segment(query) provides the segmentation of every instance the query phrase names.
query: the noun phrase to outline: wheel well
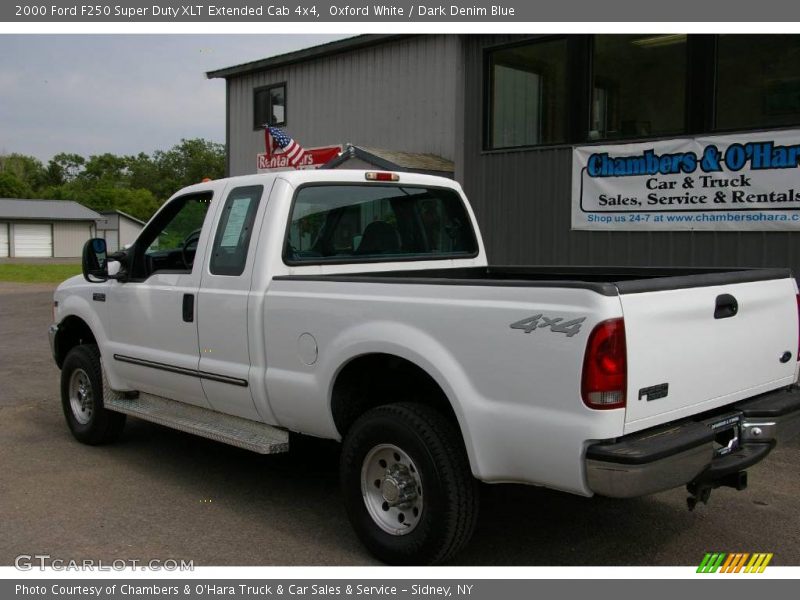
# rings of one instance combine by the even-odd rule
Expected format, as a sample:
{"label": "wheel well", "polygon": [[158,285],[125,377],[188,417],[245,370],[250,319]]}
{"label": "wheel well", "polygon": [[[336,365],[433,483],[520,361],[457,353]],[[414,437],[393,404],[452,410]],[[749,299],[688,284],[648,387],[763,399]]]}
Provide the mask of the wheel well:
{"label": "wheel well", "polygon": [[55,341],[55,356],[56,362],[59,368],[62,366],[63,362],[70,350],[76,346],[83,344],[96,344],[96,339],[89,325],[79,317],[75,316],[68,316],[59,325],[58,332]]}
{"label": "wheel well", "polygon": [[417,365],[405,359],[390,354],[370,354],[358,357],[349,362],[339,373],[333,387],[331,407],[334,422],[339,433],[344,436],[356,419],[367,411],[381,405],[411,401],[427,404],[457,422],[456,416],[446,395],[433,378],[424,370]]}

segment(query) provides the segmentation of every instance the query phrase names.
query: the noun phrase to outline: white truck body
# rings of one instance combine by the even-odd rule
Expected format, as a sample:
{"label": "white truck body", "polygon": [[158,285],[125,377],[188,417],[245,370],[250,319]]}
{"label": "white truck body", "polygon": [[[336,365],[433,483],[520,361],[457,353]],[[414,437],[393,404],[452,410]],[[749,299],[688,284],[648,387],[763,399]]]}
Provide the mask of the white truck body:
{"label": "white truck body", "polygon": [[[364,171],[299,171],[205,182],[182,190],[162,207],[190,194],[206,194],[210,204],[197,241],[193,267],[185,272],[155,271],[142,280],[90,282],[79,276],[64,282],[55,293],[57,325],[78,318],[89,327],[100,352],[108,388],[118,394],[145,394],[298,433],[340,440],[346,432],[337,426],[335,388],[342,371],[360,356],[392,356],[409,362],[433,379],[453,411],[473,476],[485,482],[522,482],[579,494],[636,495],[690,482],[675,465],[665,467],[672,475],[659,480],[657,467],[645,485],[600,481],[597,477],[640,477],[637,467],[611,467],[586,453],[595,444],[610,448],[628,438],[692,419],[717,415],[745,400],[794,385],[798,376],[798,308],[796,283],[786,270],[651,272],[644,269],[489,268],[475,217],[457,182],[408,172],[399,174],[399,182],[372,183]],[[298,190],[305,186],[390,185],[450,190],[462,198],[478,244],[474,255],[436,260],[343,260],[305,264],[286,260],[287,231]],[[581,396],[589,335],[598,324],[623,319],[627,359],[624,406],[606,409],[591,408]],[[263,186],[241,275],[214,274],[209,266],[226,198],[233,190]],[[715,446],[706,438],[700,462],[695,459],[687,473],[699,474],[712,460]],[[182,298],[192,296],[192,321],[181,319]],[[737,439],[747,430],[746,413],[737,423]],[[795,432],[799,405],[792,405],[791,431]],[[65,348],[54,340],[57,361],[64,360]],[[111,262],[112,277],[120,265]]]}

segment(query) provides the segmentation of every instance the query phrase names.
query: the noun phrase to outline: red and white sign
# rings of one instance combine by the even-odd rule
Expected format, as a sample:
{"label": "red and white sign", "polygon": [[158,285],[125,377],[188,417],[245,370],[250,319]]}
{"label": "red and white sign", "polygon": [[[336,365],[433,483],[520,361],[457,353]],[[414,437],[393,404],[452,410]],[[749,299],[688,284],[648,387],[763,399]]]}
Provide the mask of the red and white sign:
{"label": "red and white sign", "polygon": [[[306,148],[305,153],[300,163],[296,168],[301,169],[308,169],[317,168],[335,158],[342,152],[342,146],[330,146],[328,147]],[[290,163],[287,155],[281,152],[274,152],[270,154],[266,153],[257,153],[257,173],[265,173],[275,171],[281,171],[295,168]]]}

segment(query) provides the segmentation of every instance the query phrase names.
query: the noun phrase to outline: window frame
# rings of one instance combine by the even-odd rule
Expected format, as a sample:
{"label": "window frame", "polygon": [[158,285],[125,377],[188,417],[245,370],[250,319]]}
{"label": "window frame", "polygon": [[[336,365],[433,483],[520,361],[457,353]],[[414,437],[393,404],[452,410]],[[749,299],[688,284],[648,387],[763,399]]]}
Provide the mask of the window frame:
{"label": "window frame", "polygon": [[[570,115],[571,105],[570,99],[574,92],[573,88],[574,82],[570,74],[571,70],[573,49],[572,36],[565,34],[545,35],[507,43],[495,44],[483,48],[483,77],[482,81],[483,93],[483,139],[482,148],[484,152],[505,152],[536,148],[549,148],[570,145],[572,136]],[[492,65],[492,55],[496,52],[523,46],[528,46],[564,40],[566,46],[565,77],[565,85],[566,91],[564,121],[564,141],[556,142],[548,142],[530,145],[492,147],[494,76]]]}
{"label": "window frame", "polygon": [[[703,133],[714,135],[721,135],[739,132],[759,132],[778,131],[786,129],[794,129],[800,127],[800,116],[793,123],[769,126],[739,127],[730,127],[722,128],[717,125],[717,98],[719,90],[718,81],[719,45],[719,40],[722,35],[731,35],[735,36],[756,35],[767,36],[773,34],[759,33],[754,34],[716,34],[713,36],[714,40],[714,52],[713,61],[711,67],[713,75],[712,84],[713,91],[709,111],[711,116],[708,128]],[[800,39],[800,34],[788,34],[795,35]],[[800,68],[797,73],[800,74]]]}
{"label": "window frame", "polygon": [[[366,183],[349,181],[341,182],[311,182],[299,185],[294,191],[287,216],[285,229],[282,243],[281,256],[283,264],[290,267],[316,266],[352,264],[386,263],[420,261],[435,261],[469,259],[473,259],[479,256],[481,251],[481,243],[476,231],[474,216],[470,213],[469,208],[463,197],[455,189],[445,186],[410,184],[398,182],[388,182]],[[454,193],[459,199],[469,220],[470,230],[475,243],[475,252],[470,254],[448,255],[441,255],[434,257],[425,257],[425,255],[411,255],[403,257],[394,256],[387,258],[382,256],[361,258],[353,257],[348,257],[340,259],[291,260],[287,255],[287,250],[290,238],[292,223],[292,218],[299,193],[305,188],[314,187],[349,187],[351,186],[376,187],[414,187],[428,189],[442,190]]]}
{"label": "window frame", "polygon": [[[697,100],[700,94],[694,90],[693,84],[697,77],[695,73],[698,69],[698,65],[693,61],[693,57],[698,58],[701,54],[692,48],[696,41],[691,34],[686,34],[686,39],[684,51],[685,59],[684,88],[684,104],[683,126],[681,131],[671,133],[634,135],[615,138],[610,137],[594,139],[589,139],[587,129],[587,134],[582,141],[576,140],[578,144],[614,144],[646,140],[671,139],[692,134],[691,127],[693,120],[689,112],[698,105]],[[594,68],[595,42],[598,35],[624,35],[622,34],[592,34],[589,40],[589,60],[588,79],[589,109],[586,115],[587,121],[591,124],[591,109],[593,98],[595,77]]]}
{"label": "window frame", "polygon": [[263,127],[264,123],[257,123],[256,100],[258,93],[263,92],[267,93],[269,100],[268,107],[268,113],[272,115],[272,101],[269,92],[273,89],[284,87],[284,116],[283,121],[269,124],[271,126],[285,127],[288,122],[288,89],[287,82],[285,81],[253,88],[252,97],[252,105],[253,131],[263,131]]}
{"label": "window frame", "polygon": [[[716,101],[718,93],[718,45],[720,34],[689,34],[686,43],[685,102],[684,127],[682,132],[673,134],[614,138],[595,140],[589,139],[591,116],[592,88],[594,79],[593,58],[595,38],[600,34],[541,35],[483,45],[481,49],[481,131],[480,154],[485,155],[500,153],[568,149],[573,147],[663,140],[702,135],[721,135],[738,132],[762,132],[777,131],[800,126],[800,119],[795,125],[755,126],[743,128],[719,128],[716,124]],[[566,124],[567,138],[565,142],[495,148],[491,146],[492,75],[491,70],[491,53],[504,49],[556,40],[565,37],[567,41],[567,73]]]}

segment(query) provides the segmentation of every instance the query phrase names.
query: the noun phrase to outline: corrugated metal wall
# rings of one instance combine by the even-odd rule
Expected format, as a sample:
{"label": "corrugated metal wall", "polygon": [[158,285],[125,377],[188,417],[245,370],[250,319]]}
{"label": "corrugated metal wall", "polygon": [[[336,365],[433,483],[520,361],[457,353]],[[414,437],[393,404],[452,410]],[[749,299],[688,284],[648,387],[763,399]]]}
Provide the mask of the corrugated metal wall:
{"label": "corrugated metal wall", "polygon": [[264,151],[263,131],[253,131],[253,88],[286,81],[287,85],[287,132],[305,147],[349,143],[404,151],[433,153],[455,161],[456,126],[461,114],[455,108],[461,87],[459,64],[460,42],[458,36],[432,35],[412,37],[260,73],[231,78],[229,82],[229,135],[230,175],[256,173],[256,154]]}
{"label": "corrugated metal wall", "polygon": [[93,223],[87,222],[56,221],[52,223],[53,247],[53,256],[57,258],[61,257],[66,258],[72,258],[81,256],[83,246],[87,240],[93,237],[95,229]]}
{"label": "corrugated metal wall", "polygon": [[143,226],[124,217],[119,218],[119,241],[120,247],[133,243],[136,239],[143,228]]}
{"label": "corrugated metal wall", "polygon": [[792,232],[602,232],[571,231],[571,147],[482,153],[484,85],[483,63],[485,47],[522,38],[511,36],[466,36],[464,41],[465,65],[464,163],[457,173],[475,208],[484,237],[490,261],[496,264],[545,264],[658,266],[789,266],[800,276],[800,234]]}

